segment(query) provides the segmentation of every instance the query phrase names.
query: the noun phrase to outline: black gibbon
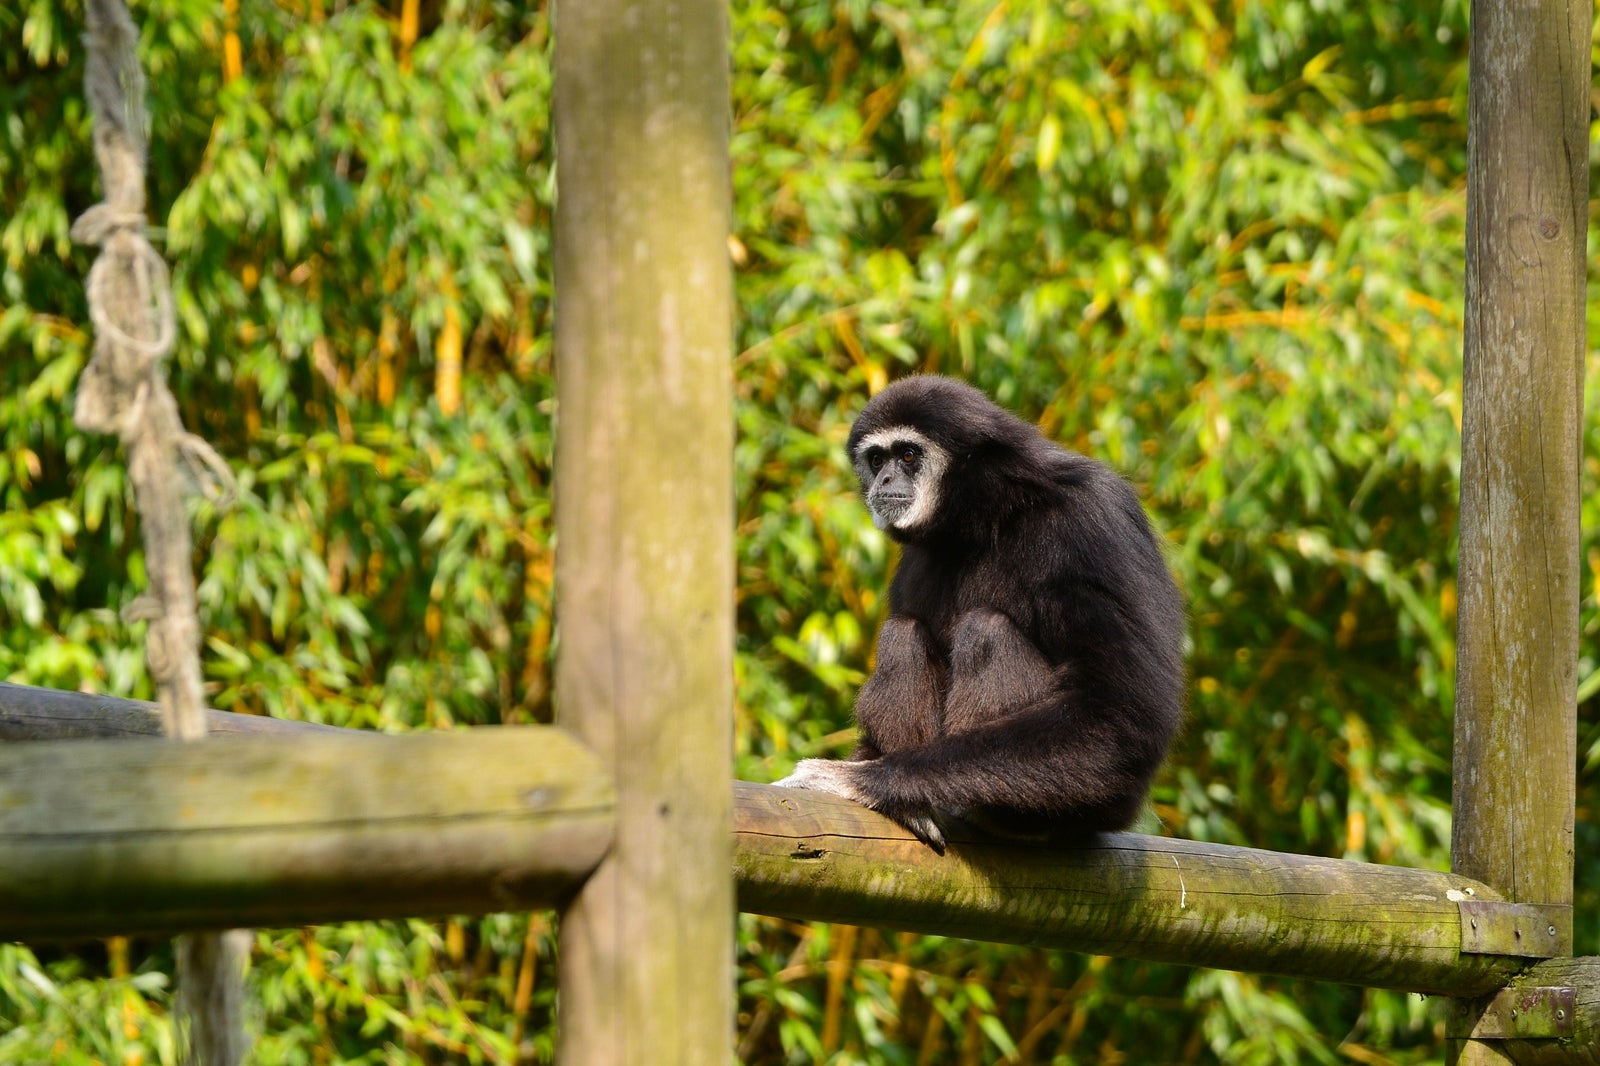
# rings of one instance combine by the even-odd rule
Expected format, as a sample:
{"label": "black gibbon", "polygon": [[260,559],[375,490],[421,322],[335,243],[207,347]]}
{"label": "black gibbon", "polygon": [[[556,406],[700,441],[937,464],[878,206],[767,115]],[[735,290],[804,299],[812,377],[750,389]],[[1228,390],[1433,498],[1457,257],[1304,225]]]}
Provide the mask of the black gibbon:
{"label": "black gibbon", "polygon": [[856,697],[859,745],[848,760],[805,759],[779,785],[832,792],[883,813],[939,851],[945,848],[938,816],[954,816],[1003,837],[1061,837],[1127,828],[1135,819],[1182,718],[1185,608],[1145,514],[1129,484],[1103,464],[1062,448],[967,384],[940,376],[916,376],[891,384],[868,403],[852,427],[847,446],[875,524],[903,546],[878,644],[876,670]]}

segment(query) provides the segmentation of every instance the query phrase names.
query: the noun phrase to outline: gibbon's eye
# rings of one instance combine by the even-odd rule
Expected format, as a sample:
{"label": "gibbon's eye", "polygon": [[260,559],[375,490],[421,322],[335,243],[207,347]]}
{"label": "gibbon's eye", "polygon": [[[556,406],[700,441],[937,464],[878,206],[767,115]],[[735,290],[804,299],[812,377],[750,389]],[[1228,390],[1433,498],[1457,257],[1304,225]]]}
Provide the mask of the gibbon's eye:
{"label": "gibbon's eye", "polygon": [[903,444],[897,450],[897,457],[900,463],[907,467],[914,467],[921,459],[923,453],[920,447],[910,444]]}
{"label": "gibbon's eye", "polygon": [[865,455],[865,460],[870,471],[875,474],[879,471],[883,464],[885,456],[884,449],[877,447],[869,448]]}

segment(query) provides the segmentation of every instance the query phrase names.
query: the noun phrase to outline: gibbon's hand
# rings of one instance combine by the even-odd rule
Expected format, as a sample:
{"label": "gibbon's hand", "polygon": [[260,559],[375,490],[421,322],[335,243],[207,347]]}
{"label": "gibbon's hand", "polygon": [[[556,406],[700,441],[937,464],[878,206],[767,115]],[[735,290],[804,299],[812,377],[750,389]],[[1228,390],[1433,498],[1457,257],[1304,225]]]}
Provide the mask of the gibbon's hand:
{"label": "gibbon's hand", "polygon": [[779,787],[796,788],[830,793],[887,816],[905,828],[938,853],[944,854],[947,842],[930,809],[925,807],[904,806],[888,809],[875,805],[856,783],[857,772],[866,764],[822,759],[805,759],[796,765],[794,772],[773,784]]}

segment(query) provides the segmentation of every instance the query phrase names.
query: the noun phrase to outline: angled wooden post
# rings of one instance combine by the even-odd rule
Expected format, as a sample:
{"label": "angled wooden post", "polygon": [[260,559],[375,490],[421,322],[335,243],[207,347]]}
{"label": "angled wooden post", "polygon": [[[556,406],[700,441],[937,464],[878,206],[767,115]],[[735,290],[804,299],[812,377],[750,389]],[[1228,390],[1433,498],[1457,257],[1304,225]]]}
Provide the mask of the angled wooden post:
{"label": "angled wooden post", "polygon": [[[1585,310],[1591,3],[1587,0],[1481,0],[1473,5],[1471,33],[1463,449],[1461,480],[1458,688],[1455,725],[1453,870],[1498,889],[1510,902],[1543,906],[1571,955],[1579,561],[1579,462]],[[1468,1066],[1508,1061],[1502,1042],[1457,1039],[1451,1055]]]}
{"label": "angled wooden post", "polygon": [[727,1063],[732,1043],[734,905],[731,868],[732,642],[732,474],[729,108],[726,10],[717,0],[586,1],[559,6],[555,34],[555,119],[559,182],[555,248],[558,423],[555,481],[558,637],[555,694],[558,718],[600,756],[617,782],[616,848],[561,916],[559,1058],[571,1065]]}

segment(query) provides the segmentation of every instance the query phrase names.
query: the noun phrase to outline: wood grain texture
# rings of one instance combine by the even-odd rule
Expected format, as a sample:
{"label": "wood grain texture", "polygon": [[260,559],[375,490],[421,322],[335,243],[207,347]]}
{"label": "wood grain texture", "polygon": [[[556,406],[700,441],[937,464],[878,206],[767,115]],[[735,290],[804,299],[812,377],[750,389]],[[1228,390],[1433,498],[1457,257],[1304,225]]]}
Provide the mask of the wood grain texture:
{"label": "wood grain texture", "polygon": [[1492,884],[1520,903],[1568,903],[1572,899],[1579,574],[1579,452],[1585,320],[1584,285],[1587,228],[1590,4],[1576,0],[1475,4],[1472,22],[1457,708],[1454,766],[1454,869]]}
{"label": "wood grain texture", "polygon": [[596,760],[568,735],[551,727],[506,728],[381,738],[374,735],[213,737],[200,744],[161,744],[140,740],[52,741],[0,747],[0,937],[37,940],[258,925],[281,926],[367,918],[476,913],[554,905],[573,892],[610,846],[614,801],[610,782]]}
{"label": "wood grain texture", "polygon": [[555,697],[558,718],[597,753],[618,784],[617,847],[563,914],[560,929],[560,1060],[572,1064],[726,1064],[733,1048],[734,918],[730,838],[733,645],[732,459],[729,108],[726,5],[711,0],[585,0],[556,9],[554,92],[559,184],[555,253],[557,428],[555,477],[557,650]]}
{"label": "wood grain texture", "polygon": [[1478,994],[1500,987],[1523,963],[1508,957],[1461,954],[1460,898],[1496,899],[1493,890],[1456,875],[1131,834],[1105,834],[1086,847],[1001,844],[956,829],[942,858],[889,820],[831,795],[742,783],[736,784],[735,865],[741,909],[782,917],[847,922],[936,934],[1424,992]]}
{"label": "wood grain texture", "polygon": [[[1489,0],[1473,4],[1469,69],[1468,187],[1457,686],[1454,757],[1452,869],[1492,885],[1519,903],[1572,902],[1579,585],[1579,471],[1585,316],[1592,5],[1588,0]],[[1506,1041],[1451,1040],[1449,1058],[1460,1066],[1486,1066],[1510,1061]]]}

